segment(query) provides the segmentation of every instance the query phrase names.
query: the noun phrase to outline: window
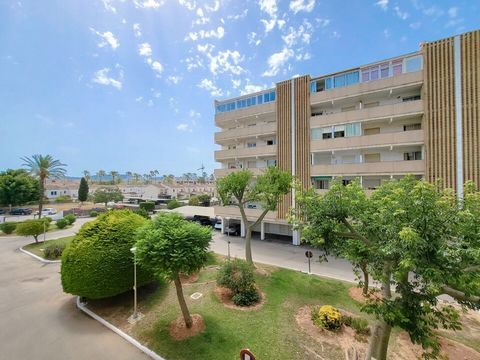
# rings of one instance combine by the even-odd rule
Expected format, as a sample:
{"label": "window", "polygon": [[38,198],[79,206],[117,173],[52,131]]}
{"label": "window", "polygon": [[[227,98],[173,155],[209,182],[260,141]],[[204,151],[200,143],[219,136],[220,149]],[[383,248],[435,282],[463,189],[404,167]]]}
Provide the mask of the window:
{"label": "window", "polygon": [[421,123],[416,123],[414,124],[404,125],[403,128],[404,131],[419,130],[421,129]]}
{"label": "window", "polygon": [[334,126],[334,138],[340,138],[345,137],[345,127],[344,125]]}
{"label": "window", "polygon": [[362,70],[362,82],[366,82],[370,81],[370,72],[368,70],[364,70],[363,72]]}
{"label": "window", "polygon": [[327,190],[330,188],[330,179],[320,177],[318,178],[313,178],[312,180],[312,184],[314,188],[314,189],[318,189]]}
{"label": "window", "polygon": [[392,62],[392,68],[393,76],[395,76],[401,74],[402,74],[403,62],[402,60],[397,60]]}
{"label": "window", "polygon": [[248,161],[247,166],[249,168],[254,168],[258,167],[256,165],[256,161]]}
{"label": "window", "polygon": [[378,102],[373,102],[369,103],[366,103],[362,106],[365,108],[370,108],[379,106],[380,103]]}
{"label": "window", "polygon": [[404,97],[402,98],[403,102],[414,101],[422,99],[420,95],[415,95],[413,96]]}
{"label": "window", "polygon": [[412,152],[405,152],[404,155],[404,159],[405,161],[416,160],[420,160],[422,159],[422,155],[421,151],[416,151]]}
{"label": "window", "polygon": [[251,123],[247,125],[249,127],[256,126],[256,123]]}
{"label": "window", "polygon": [[418,71],[422,69],[422,56],[418,55],[420,56],[416,56],[408,58],[405,61],[405,71],[407,72],[411,72]]}
{"label": "window", "polygon": [[231,150],[236,149],[236,145],[228,145],[228,150]]}
{"label": "window", "polygon": [[312,128],[311,131],[311,140],[318,140],[322,139],[322,128]]}
{"label": "window", "polygon": [[267,167],[272,167],[276,166],[276,160],[272,159],[270,159],[266,161],[267,165]]}
{"label": "window", "polygon": [[247,148],[255,148],[256,147],[256,143],[247,143]]}
{"label": "window", "polygon": [[330,127],[324,127],[326,128],[322,128],[322,139],[329,139],[333,137],[332,130],[332,128]]}
{"label": "window", "polygon": [[359,123],[352,123],[354,124],[349,124],[345,125],[345,135],[346,137],[359,136],[361,135],[361,124]]}
{"label": "window", "polygon": [[380,76],[381,78],[385,78],[389,77],[389,64],[387,63],[385,63],[380,65]]}
{"label": "window", "polygon": [[271,140],[267,140],[267,146],[275,145],[276,144],[276,140],[274,139],[269,139]]}

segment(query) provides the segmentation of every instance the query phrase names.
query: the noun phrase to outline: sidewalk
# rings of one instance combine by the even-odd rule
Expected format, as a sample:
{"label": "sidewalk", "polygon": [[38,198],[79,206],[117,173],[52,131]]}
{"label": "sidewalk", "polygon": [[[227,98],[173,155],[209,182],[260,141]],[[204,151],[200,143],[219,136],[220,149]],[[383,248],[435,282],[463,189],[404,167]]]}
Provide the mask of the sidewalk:
{"label": "sidewalk", "polygon": [[[313,252],[313,256],[311,260],[311,273],[321,276],[356,283],[351,264],[347,261],[342,259],[332,257],[328,257],[328,262],[319,262],[319,255],[322,253],[317,249],[305,245],[297,246],[278,241],[261,240],[255,237],[252,241],[252,255],[255,262],[263,263],[305,272],[308,272],[308,260],[305,255],[305,251],[309,250]],[[228,251],[227,242],[227,236],[215,231],[210,248],[215,252],[226,256]],[[244,239],[240,237],[230,236],[230,256],[245,259],[245,250]]]}

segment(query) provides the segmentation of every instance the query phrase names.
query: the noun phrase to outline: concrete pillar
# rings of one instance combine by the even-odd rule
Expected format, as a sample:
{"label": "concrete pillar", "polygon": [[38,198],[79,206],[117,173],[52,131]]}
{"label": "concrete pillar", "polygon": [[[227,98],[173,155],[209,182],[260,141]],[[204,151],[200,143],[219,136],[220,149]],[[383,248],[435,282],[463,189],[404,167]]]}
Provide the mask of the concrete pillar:
{"label": "concrete pillar", "polygon": [[241,220],[241,237],[245,237],[246,235],[246,228],[245,224],[243,220]]}
{"label": "concrete pillar", "polygon": [[227,223],[226,225],[226,220],[223,216],[221,219],[222,220],[221,225],[221,234],[224,234],[226,229]]}
{"label": "concrete pillar", "polygon": [[265,224],[262,220],[261,225],[261,236],[260,238],[261,240],[265,240]]}
{"label": "concrete pillar", "polygon": [[295,245],[300,245],[300,232],[298,230],[294,230],[292,236],[292,244]]}

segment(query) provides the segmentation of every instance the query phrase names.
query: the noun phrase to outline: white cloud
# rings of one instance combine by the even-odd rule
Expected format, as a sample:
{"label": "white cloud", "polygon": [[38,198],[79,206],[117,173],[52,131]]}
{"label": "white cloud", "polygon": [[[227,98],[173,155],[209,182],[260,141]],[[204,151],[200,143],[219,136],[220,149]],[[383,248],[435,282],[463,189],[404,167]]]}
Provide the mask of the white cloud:
{"label": "white cloud", "polygon": [[108,68],[104,68],[102,69],[97,71],[92,79],[92,82],[99,84],[108,86],[112,86],[119,90],[121,90],[122,86],[122,82],[121,81],[123,77],[123,73],[120,69],[120,75],[119,79],[115,79],[109,76],[110,69]]}
{"label": "white cloud", "polygon": [[140,102],[144,99],[142,98],[144,97],[140,96],[136,98],[135,99],[136,102]]}
{"label": "white cloud", "polygon": [[116,8],[112,5],[113,1],[114,0],[102,0],[103,5],[106,10],[112,12],[112,13],[116,13]]}
{"label": "white cloud", "polygon": [[341,34],[337,31],[333,31],[331,35],[331,37],[335,39],[339,39],[341,36]]}
{"label": "white cloud", "polygon": [[268,70],[264,72],[262,76],[268,76],[268,77],[277,75],[282,66],[286,64],[291,57],[293,57],[294,53],[293,50],[286,47],[284,47],[280,52],[272,54],[269,58],[268,61],[269,68]]}
{"label": "white cloud", "polygon": [[187,70],[190,71],[191,71],[198,68],[204,68],[203,60],[197,55],[193,56],[195,57],[190,57],[185,59],[185,62],[187,66]]}
{"label": "white cloud", "polygon": [[288,34],[281,36],[286,45],[289,48],[295,45],[300,41],[306,44],[309,44],[313,30],[313,26],[307,21],[304,21],[304,24],[300,25],[296,31],[293,27],[289,27]]}
{"label": "white cloud", "polygon": [[409,16],[409,14],[408,13],[401,10],[399,6],[395,6],[394,9],[395,12],[398,17],[402,20],[406,20]]}
{"label": "white cloud", "polygon": [[391,37],[391,33],[390,33],[389,29],[384,29],[383,34],[386,39],[389,39]]}
{"label": "white cloud", "polygon": [[389,0],[380,0],[376,2],[375,5],[380,7],[382,10],[386,11],[388,8]]}
{"label": "white cloud", "polygon": [[266,88],[265,86],[255,85],[251,84],[247,84],[241,92],[241,95],[244,95],[257,92],[262,90]]}
{"label": "white cloud", "polygon": [[189,10],[191,11],[195,9],[196,8],[196,4],[195,0],[191,1],[185,0],[179,0],[179,4],[185,7]]}
{"label": "white cloud", "polygon": [[185,123],[182,123],[176,126],[177,130],[182,131],[187,131],[191,132],[192,130],[189,125]]}
{"label": "white cloud", "polygon": [[[160,62],[156,61],[147,61],[150,65],[153,71],[154,70],[158,75],[162,73],[164,69],[162,64]],[[150,60],[152,59],[147,59]]]}
{"label": "white cloud", "polygon": [[248,9],[245,9],[241,12],[243,13],[232,15],[228,15],[227,18],[229,20],[237,20],[242,19],[246,17],[248,13]]}
{"label": "white cloud", "polygon": [[202,8],[198,7],[200,8],[197,8],[197,12],[196,13],[198,17],[204,17],[204,14]]}
{"label": "white cloud", "polygon": [[156,9],[163,5],[166,2],[163,0],[145,0],[143,1],[135,0],[133,1],[136,8],[145,8]]}
{"label": "white cloud", "polygon": [[178,84],[182,79],[182,77],[181,76],[171,75],[167,77],[167,82],[171,84]]}
{"label": "white cloud", "polygon": [[108,31],[103,33],[97,32],[94,28],[90,28],[90,30],[98,36],[100,37],[100,42],[98,43],[98,47],[103,47],[107,45],[110,45],[113,50],[114,48],[114,50],[120,46],[119,42],[118,41],[114,36],[112,32]]}
{"label": "white cloud", "polygon": [[235,87],[235,89],[239,87],[241,84],[241,79],[232,79],[231,82],[232,80],[232,85],[234,89]]}
{"label": "white cloud", "polygon": [[260,10],[266,13],[271,17],[275,17],[278,10],[276,0],[259,0]]}
{"label": "white cloud", "polygon": [[261,19],[260,21],[264,24],[265,28],[265,32],[267,33],[274,29],[275,26],[277,21],[276,18],[274,18],[269,20]]}
{"label": "white cloud", "polygon": [[220,51],[214,56],[209,53],[206,54],[210,60],[209,68],[212,74],[216,75],[219,73],[224,73],[229,72],[233,74],[237,75],[241,74],[244,70],[239,64],[243,61],[243,56],[236,50],[233,51],[229,50],[224,51]]}
{"label": "white cloud", "polygon": [[138,46],[139,55],[141,56],[145,56],[148,57],[152,55],[152,51],[151,47],[149,43],[143,43]]}
{"label": "white cloud", "polygon": [[456,7],[452,7],[448,9],[448,13],[449,17],[453,18],[457,17],[458,12],[458,8]]}
{"label": "white cloud", "polygon": [[301,11],[309,12],[313,11],[313,10],[315,6],[315,0],[294,0],[290,2],[289,7],[295,14]]}
{"label": "white cloud", "polygon": [[223,27],[219,25],[216,30],[212,30],[206,31],[202,29],[197,32],[192,32],[188,33],[186,38],[184,39],[186,40],[190,40],[195,41],[199,39],[211,38],[215,38],[220,39],[224,37],[225,31]]}
{"label": "white cloud", "polygon": [[199,44],[197,45],[197,49],[199,52],[206,53],[211,53],[215,47],[213,44],[210,44],[208,43],[203,45]]}
{"label": "white cloud", "polygon": [[201,114],[200,113],[195,111],[196,110],[191,109],[189,112],[189,117],[193,118],[197,118],[201,117]]}
{"label": "white cloud", "polygon": [[329,25],[331,21],[330,19],[322,18],[316,18],[315,20],[319,25],[320,27],[324,28],[328,26]]}
{"label": "white cloud", "polygon": [[261,40],[257,38],[257,34],[254,32],[249,32],[251,33],[247,34],[247,37],[249,44],[257,46],[261,43]]}
{"label": "white cloud", "polygon": [[205,6],[206,11],[211,12],[215,12],[219,10],[220,6],[220,1],[216,0],[215,0],[213,5],[211,6],[210,7],[207,3]]}
{"label": "white cloud", "polygon": [[139,37],[142,35],[141,31],[140,24],[136,23],[132,26],[133,28],[134,36],[138,38]]}
{"label": "white cloud", "polygon": [[416,22],[409,24],[409,26],[410,28],[415,30],[420,28],[421,24],[421,22]]}
{"label": "white cloud", "polygon": [[218,97],[218,96],[222,96],[223,94],[222,90],[217,87],[211,80],[207,79],[203,79],[197,86],[206,90],[210,92],[211,96]]}

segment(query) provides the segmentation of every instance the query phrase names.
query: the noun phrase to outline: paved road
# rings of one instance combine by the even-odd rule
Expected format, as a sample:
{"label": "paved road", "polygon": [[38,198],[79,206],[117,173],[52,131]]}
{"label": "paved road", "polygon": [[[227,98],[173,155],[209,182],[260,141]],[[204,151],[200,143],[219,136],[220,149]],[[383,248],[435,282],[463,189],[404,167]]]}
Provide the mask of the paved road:
{"label": "paved road", "polygon": [[[320,251],[304,245],[299,246],[295,246],[287,242],[278,240],[274,241],[262,240],[255,238],[252,241],[252,255],[255,262],[263,263],[301,271],[308,272],[308,261],[305,255],[305,251],[311,250],[313,254],[311,261],[311,272],[317,275],[350,282],[356,282],[351,265],[348,261],[332,257],[328,257],[328,262],[319,262]],[[244,238],[223,235],[216,231],[210,247],[214,252],[227,255],[228,251],[227,242],[229,238],[230,241],[230,253],[232,257],[245,258]]]}
{"label": "paved road", "polygon": [[[35,359],[62,360],[119,359],[132,360],[149,358],[118,336],[78,310],[75,305],[75,298],[62,292],[60,283],[59,264],[44,265],[16,249],[32,241],[22,237],[0,237],[0,359],[24,360]],[[73,228],[53,233],[48,233],[47,239],[72,235],[85,220],[78,220]]]}

